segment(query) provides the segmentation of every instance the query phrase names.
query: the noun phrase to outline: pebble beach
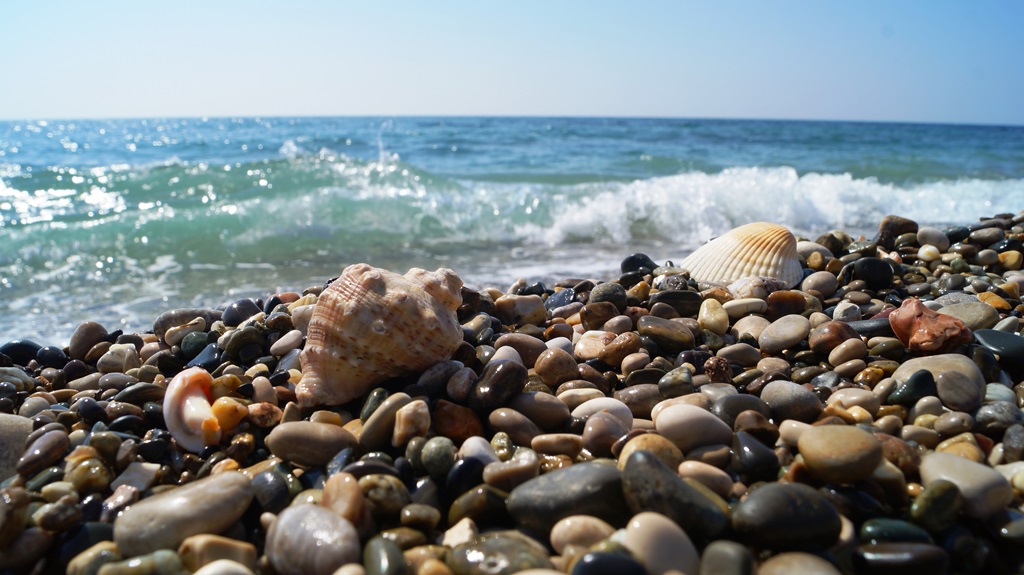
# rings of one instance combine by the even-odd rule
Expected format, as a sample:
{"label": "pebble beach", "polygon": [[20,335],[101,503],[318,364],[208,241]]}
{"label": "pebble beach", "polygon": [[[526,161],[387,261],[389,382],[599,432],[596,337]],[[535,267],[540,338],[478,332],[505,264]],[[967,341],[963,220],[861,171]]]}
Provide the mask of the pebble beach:
{"label": "pebble beach", "polygon": [[[623,253],[619,275],[470,288],[446,275],[453,298],[433,290],[378,295],[395,314],[374,313],[366,332],[342,330],[354,343],[324,342],[318,327],[332,284],[299,286],[229,303],[154,311],[152,326],[129,332],[85,318],[70,334],[54,333],[51,341],[16,339],[0,344],[0,573],[91,574],[580,574],[1002,574],[1024,570],[1024,341],[1020,319],[1024,311],[1024,217],[1024,212],[998,214],[948,227],[932,227],[894,214],[881,218],[873,236],[837,231],[794,239],[793,252],[764,256],[797,269],[793,282],[764,272],[725,283],[695,278],[696,262],[655,261],[643,253]],[[409,322],[408,298],[450,301],[455,340],[435,358],[417,350],[441,346],[438,318]],[[364,372],[343,384],[330,374],[312,379],[308,349],[317,344]],[[369,307],[359,294],[339,304],[350,319]],[[732,261],[754,255],[712,248],[706,257]]]}

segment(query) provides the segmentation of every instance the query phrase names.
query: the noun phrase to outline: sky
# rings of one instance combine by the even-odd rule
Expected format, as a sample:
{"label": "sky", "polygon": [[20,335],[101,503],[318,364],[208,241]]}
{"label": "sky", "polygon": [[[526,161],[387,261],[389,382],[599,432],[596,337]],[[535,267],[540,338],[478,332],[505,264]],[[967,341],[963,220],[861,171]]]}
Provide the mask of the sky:
{"label": "sky", "polygon": [[0,4],[0,44],[4,53],[0,86],[0,119],[44,119],[194,116],[417,115],[635,116],[891,121],[1024,125],[1024,2],[1005,0],[902,2],[871,0],[852,2],[733,0],[720,2],[679,0],[665,1],[362,1],[63,1],[9,0]]}

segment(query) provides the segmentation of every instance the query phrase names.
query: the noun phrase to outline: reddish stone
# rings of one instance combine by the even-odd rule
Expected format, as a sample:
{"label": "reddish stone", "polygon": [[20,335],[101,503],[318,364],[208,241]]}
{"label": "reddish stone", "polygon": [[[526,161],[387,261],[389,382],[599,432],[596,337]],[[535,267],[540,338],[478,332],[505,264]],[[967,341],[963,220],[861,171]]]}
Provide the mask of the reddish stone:
{"label": "reddish stone", "polygon": [[437,434],[450,438],[457,446],[470,437],[484,434],[483,425],[472,409],[444,400],[438,400],[434,408],[433,417],[434,428]]}
{"label": "reddish stone", "polygon": [[808,337],[808,344],[812,351],[818,354],[826,355],[839,345],[847,340],[855,338],[860,338],[860,336],[848,323],[840,321],[828,321],[812,329]]}
{"label": "reddish stone", "polygon": [[931,310],[918,299],[911,298],[904,301],[900,308],[889,316],[890,325],[897,338],[910,350],[925,355],[948,353],[961,345],[971,341],[972,333],[960,319]]}

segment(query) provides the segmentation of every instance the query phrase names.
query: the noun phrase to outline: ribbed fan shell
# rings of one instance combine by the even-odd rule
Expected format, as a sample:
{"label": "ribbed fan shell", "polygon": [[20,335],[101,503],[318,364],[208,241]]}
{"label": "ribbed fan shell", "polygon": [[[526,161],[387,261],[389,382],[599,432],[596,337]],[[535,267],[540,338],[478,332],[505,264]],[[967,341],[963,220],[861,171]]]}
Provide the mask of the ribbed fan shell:
{"label": "ribbed fan shell", "polygon": [[295,389],[299,404],[304,407],[321,404],[338,405],[361,396],[385,380],[422,371],[449,357],[463,340],[463,332],[454,312],[461,304],[462,281],[452,270],[442,269],[430,273],[417,267],[402,275],[360,263],[345,269],[339,278],[330,284],[318,298],[307,332],[307,341],[301,356],[303,376]]}
{"label": "ribbed fan shell", "polygon": [[786,287],[793,287],[802,280],[802,269],[797,252],[795,238],[785,226],[764,222],[755,222],[738,227],[700,247],[681,262],[680,267],[689,271],[692,277],[698,281],[718,282],[727,284],[748,276],[764,276],[777,278],[785,282]]}

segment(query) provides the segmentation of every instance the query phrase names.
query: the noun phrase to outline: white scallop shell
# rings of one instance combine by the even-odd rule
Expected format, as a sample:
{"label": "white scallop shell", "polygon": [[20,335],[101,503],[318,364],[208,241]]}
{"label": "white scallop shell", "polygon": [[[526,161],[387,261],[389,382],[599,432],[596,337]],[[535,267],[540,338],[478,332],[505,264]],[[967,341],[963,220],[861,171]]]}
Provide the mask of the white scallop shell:
{"label": "white scallop shell", "polygon": [[796,239],[785,226],[764,222],[755,222],[738,227],[700,247],[680,263],[679,267],[689,270],[692,278],[698,281],[716,282],[726,284],[751,276],[771,277],[780,279],[789,288],[802,281],[803,274],[796,248]]}
{"label": "white scallop shell", "polygon": [[295,388],[299,404],[304,407],[321,404],[338,405],[360,397],[385,380],[422,371],[451,356],[463,339],[463,332],[454,311],[461,305],[462,280],[450,269],[442,269],[432,272],[416,268],[402,275],[360,263],[349,267],[322,292],[314,308],[307,332],[307,342],[301,354],[302,378]]}

